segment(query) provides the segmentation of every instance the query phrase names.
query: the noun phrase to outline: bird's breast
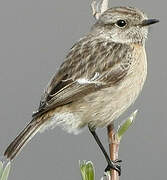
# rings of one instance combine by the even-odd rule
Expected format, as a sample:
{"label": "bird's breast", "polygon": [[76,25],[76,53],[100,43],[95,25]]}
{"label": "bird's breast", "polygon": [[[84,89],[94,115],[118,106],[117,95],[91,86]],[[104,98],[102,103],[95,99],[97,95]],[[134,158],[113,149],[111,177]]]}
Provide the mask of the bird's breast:
{"label": "bird's breast", "polygon": [[147,74],[147,61],[146,57],[145,48],[142,46],[137,45],[133,45],[134,50],[133,51],[132,58],[133,56],[133,61],[129,70],[127,74],[123,80],[117,85],[112,86],[108,88],[103,89],[93,94],[86,97],[87,105],[87,111],[84,118],[91,122],[92,126],[96,126],[101,127],[105,126],[110,123],[114,120],[118,118],[131,104],[133,104],[140,93],[143,87]]}

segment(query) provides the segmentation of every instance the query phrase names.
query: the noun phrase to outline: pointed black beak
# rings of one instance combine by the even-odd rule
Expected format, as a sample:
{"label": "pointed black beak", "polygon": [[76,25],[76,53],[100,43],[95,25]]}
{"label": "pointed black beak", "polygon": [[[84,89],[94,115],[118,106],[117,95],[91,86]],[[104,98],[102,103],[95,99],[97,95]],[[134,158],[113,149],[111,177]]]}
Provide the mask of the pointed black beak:
{"label": "pointed black beak", "polygon": [[159,22],[159,20],[157,19],[145,19],[147,20],[143,20],[141,24],[141,26],[148,26]]}

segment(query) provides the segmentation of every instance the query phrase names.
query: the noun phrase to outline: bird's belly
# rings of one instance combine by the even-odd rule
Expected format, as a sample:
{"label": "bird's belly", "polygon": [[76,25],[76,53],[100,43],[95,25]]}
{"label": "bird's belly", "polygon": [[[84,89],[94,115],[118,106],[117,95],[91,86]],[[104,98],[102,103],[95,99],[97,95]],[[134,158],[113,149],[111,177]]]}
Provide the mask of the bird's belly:
{"label": "bird's belly", "polygon": [[106,126],[119,117],[130,105],[134,103],[139,94],[139,89],[134,89],[134,87],[126,87],[128,88],[116,89],[115,90],[115,91],[111,88],[106,89],[102,92],[98,94],[94,102],[89,102],[89,109],[85,115],[87,118],[91,126],[100,127]]}

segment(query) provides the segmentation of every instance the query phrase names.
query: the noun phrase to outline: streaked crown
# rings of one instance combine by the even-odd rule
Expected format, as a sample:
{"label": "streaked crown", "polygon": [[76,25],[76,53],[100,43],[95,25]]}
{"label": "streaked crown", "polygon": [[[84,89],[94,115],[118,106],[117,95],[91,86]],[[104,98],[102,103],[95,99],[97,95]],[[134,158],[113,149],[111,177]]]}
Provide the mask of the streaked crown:
{"label": "streaked crown", "polygon": [[108,39],[118,43],[144,43],[148,33],[148,25],[158,22],[158,20],[152,19],[148,19],[145,13],[136,8],[128,7],[117,7],[109,9],[102,14],[99,19],[92,28],[91,32]]}

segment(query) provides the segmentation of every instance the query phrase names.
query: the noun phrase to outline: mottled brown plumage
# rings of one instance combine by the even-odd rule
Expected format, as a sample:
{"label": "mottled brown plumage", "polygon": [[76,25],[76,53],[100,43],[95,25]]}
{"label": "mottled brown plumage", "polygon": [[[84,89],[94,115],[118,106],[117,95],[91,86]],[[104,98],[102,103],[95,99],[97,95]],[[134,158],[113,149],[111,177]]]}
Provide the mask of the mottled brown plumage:
{"label": "mottled brown plumage", "polygon": [[33,114],[33,119],[11,144],[4,153],[9,159],[13,159],[26,142],[32,138],[39,130],[41,131],[48,127],[60,125],[69,132],[75,132],[87,125],[90,127],[102,127],[106,126],[121,115],[136,99],[142,88],[146,78],[147,70],[147,66],[145,50],[145,40],[147,36],[148,28],[143,22],[147,23],[147,16],[136,8],[122,7],[118,7],[116,8],[112,8],[103,13],[97,22],[93,26],[88,34],[77,42],[71,49],[56,75],[51,79],[41,98],[40,105],[38,111]]}

